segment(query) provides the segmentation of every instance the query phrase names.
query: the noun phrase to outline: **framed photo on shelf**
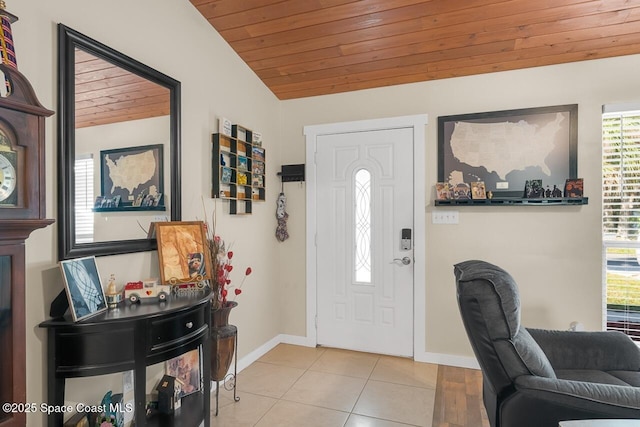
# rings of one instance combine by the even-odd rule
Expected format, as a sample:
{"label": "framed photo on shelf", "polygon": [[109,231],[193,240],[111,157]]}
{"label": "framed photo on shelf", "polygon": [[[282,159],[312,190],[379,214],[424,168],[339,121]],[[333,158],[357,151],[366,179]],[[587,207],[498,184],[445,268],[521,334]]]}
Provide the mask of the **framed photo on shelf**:
{"label": "framed photo on shelf", "polygon": [[232,134],[232,124],[230,120],[224,117],[219,117],[219,133],[220,133],[227,136],[231,136]]}
{"label": "framed photo on shelf", "polygon": [[453,196],[450,184],[445,182],[438,182],[440,183],[436,183],[436,199],[439,200],[448,200],[453,199]]}
{"label": "framed photo on shelf", "polygon": [[95,257],[93,256],[60,261],[60,267],[62,274],[71,314],[74,321],[79,321],[95,315],[107,310],[106,300],[97,267]]}
{"label": "framed photo on shelf", "polygon": [[576,179],[567,179],[565,183],[564,197],[569,198],[583,198],[583,178],[578,178]]}
{"label": "framed photo on shelf", "polygon": [[526,181],[542,178],[546,181],[562,183],[567,178],[577,178],[577,132],[578,108],[577,104],[455,115],[438,117],[438,182],[449,182],[453,185],[463,182],[484,181],[486,192],[491,191],[495,197],[521,197]]}
{"label": "framed photo on shelf", "polygon": [[262,175],[253,175],[252,178],[252,186],[262,187],[264,186],[263,177]]}
{"label": "framed photo on shelf", "polygon": [[485,183],[482,181],[474,181],[470,183],[471,187],[471,195],[472,199],[486,199],[486,194]]}
{"label": "framed photo on shelf", "polygon": [[248,171],[248,159],[245,157],[242,156],[238,157],[238,162],[237,169],[243,171]]}
{"label": "framed photo on shelf", "polygon": [[453,191],[454,199],[462,200],[467,199],[471,199],[471,189],[469,184],[465,183],[458,183],[453,187]]}
{"label": "framed photo on shelf", "polygon": [[252,173],[255,174],[260,175],[264,175],[265,173],[265,166],[264,162],[254,160],[252,163]]}
{"label": "framed photo on shelf", "polygon": [[168,221],[155,223],[155,233],[157,241],[161,284],[175,284],[199,282],[213,278],[211,274],[212,269],[203,221]]}
{"label": "framed photo on shelf", "polygon": [[100,151],[101,196],[106,199],[113,199],[119,196],[119,205],[142,206],[142,199],[139,204],[137,199],[139,195],[160,194],[164,192],[163,153],[164,144],[150,145],[113,149]]}
{"label": "framed photo on shelf", "polygon": [[545,190],[542,183],[542,179],[533,179],[531,180],[527,180],[525,183],[523,198],[530,199],[537,198],[541,198],[545,197]]}
{"label": "framed photo on shelf", "polygon": [[200,357],[199,349],[195,349],[167,361],[165,369],[167,375],[176,378],[179,382],[181,388],[177,394],[177,397],[180,398],[198,391],[200,391],[201,380]]}
{"label": "framed photo on shelf", "polygon": [[232,175],[232,171],[230,168],[226,167],[222,167],[221,180],[222,183],[230,183],[231,181]]}
{"label": "framed photo on shelf", "polygon": [[253,147],[252,150],[252,155],[253,159],[264,162],[265,160],[265,151],[263,148],[257,147]]}

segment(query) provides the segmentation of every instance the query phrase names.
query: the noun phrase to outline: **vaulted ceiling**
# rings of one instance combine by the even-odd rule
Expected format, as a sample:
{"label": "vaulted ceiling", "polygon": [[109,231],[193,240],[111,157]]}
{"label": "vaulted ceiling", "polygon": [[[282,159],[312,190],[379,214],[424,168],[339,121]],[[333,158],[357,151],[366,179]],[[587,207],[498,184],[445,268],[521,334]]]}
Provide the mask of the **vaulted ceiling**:
{"label": "vaulted ceiling", "polygon": [[640,0],[252,0],[189,0],[279,99],[289,99],[446,78],[640,53]]}

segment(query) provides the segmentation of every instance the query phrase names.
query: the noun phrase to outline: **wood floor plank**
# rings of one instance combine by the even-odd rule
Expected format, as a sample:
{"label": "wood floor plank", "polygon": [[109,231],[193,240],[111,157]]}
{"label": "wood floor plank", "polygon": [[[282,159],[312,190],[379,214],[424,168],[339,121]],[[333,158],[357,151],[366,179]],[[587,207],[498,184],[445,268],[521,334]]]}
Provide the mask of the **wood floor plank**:
{"label": "wood floor plank", "polygon": [[490,427],[482,401],[482,376],[480,371],[440,365],[438,369],[434,414],[432,423],[432,427]]}

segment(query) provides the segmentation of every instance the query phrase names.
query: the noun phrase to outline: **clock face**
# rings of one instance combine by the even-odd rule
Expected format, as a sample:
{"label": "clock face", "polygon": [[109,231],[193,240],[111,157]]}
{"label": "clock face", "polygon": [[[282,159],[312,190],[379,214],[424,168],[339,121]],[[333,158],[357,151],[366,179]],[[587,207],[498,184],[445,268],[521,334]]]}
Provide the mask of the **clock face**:
{"label": "clock face", "polygon": [[0,152],[0,204],[7,204],[15,190],[16,186],[16,171],[12,163],[6,155]]}

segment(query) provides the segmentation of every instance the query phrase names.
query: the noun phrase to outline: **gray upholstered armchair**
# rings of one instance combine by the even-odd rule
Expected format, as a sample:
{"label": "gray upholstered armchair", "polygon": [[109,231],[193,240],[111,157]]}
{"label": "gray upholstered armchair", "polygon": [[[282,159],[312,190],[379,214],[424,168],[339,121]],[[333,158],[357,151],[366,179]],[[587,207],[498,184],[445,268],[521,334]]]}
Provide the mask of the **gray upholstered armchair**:
{"label": "gray upholstered armchair", "polygon": [[559,421],[577,419],[620,418],[640,419],[640,349],[624,334],[617,332],[580,332],[527,329],[520,325],[520,305],[517,285],[511,276],[501,268],[483,261],[466,261],[454,266],[458,301],[464,325],[483,374],[483,400],[492,427],[557,427]]}

